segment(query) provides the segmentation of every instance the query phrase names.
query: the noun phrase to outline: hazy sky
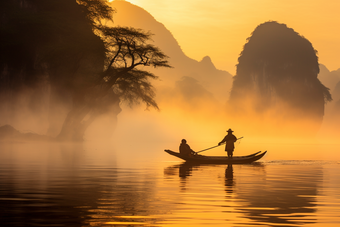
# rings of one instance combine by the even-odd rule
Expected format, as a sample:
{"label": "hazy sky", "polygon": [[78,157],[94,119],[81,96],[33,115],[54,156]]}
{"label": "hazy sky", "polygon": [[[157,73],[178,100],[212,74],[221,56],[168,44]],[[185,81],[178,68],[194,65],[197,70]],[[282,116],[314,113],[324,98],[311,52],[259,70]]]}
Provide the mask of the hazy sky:
{"label": "hazy sky", "polygon": [[227,70],[234,75],[236,69],[237,59],[247,39],[256,26],[264,22],[271,20],[286,24],[301,35],[307,38],[318,52],[319,59],[319,63],[324,64],[331,70],[335,70],[340,68],[340,0],[334,0],[236,0],[135,0],[127,0],[130,2],[145,9],[158,21],[164,24],[172,33],[179,43],[186,55],[197,60],[201,60],[204,56],[209,55],[217,68]]}

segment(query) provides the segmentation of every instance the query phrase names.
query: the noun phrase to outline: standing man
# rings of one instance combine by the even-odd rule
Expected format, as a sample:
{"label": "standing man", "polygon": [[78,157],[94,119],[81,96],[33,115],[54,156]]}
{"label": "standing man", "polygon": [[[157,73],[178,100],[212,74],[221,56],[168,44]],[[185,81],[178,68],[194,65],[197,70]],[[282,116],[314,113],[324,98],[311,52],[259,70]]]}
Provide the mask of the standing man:
{"label": "standing man", "polygon": [[220,145],[225,142],[226,142],[225,151],[227,151],[228,157],[228,158],[232,158],[233,157],[234,145],[234,144],[237,140],[236,136],[232,134],[234,132],[230,129],[227,131],[228,133],[224,138],[218,145]]}

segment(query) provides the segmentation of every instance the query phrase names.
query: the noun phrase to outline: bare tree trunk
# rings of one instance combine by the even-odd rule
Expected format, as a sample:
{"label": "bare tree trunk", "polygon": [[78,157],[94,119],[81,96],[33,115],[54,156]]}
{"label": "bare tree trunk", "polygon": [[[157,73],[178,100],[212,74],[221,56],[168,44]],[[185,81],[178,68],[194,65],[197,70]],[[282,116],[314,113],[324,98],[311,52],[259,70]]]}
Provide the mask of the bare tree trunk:
{"label": "bare tree trunk", "polygon": [[97,118],[103,114],[109,113],[112,114],[112,117],[116,117],[121,111],[119,104],[120,100],[119,97],[112,92],[112,93],[96,100],[96,102],[87,103],[83,102],[84,98],[78,95],[78,99],[74,100],[74,106],[67,115],[65,119],[62,127],[57,139],[63,141],[83,141],[85,132],[89,127]]}

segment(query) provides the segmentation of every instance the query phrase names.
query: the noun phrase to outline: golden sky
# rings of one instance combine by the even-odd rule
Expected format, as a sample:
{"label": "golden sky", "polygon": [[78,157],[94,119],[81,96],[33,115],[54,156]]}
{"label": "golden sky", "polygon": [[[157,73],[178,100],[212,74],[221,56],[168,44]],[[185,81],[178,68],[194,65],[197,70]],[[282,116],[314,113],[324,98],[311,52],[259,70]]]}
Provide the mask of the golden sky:
{"label": "golden sky", "polygon": [[319,63],[325,65],[330,70],[335,70],[340,68],[340,0],[335,0],[220,0],[128,0],[132,3],[143,8],[147,11],[158,21],[165,25],[172,33],[177,40],[185,54],[189,57],[200,61],[205,56],[209,55],[217,68],[226,70],[235,75],[237,59],[247,39],[256,26],[264,22],[271,20],[286,24],[301,35],[307,38],[318,52],[319,59]]}

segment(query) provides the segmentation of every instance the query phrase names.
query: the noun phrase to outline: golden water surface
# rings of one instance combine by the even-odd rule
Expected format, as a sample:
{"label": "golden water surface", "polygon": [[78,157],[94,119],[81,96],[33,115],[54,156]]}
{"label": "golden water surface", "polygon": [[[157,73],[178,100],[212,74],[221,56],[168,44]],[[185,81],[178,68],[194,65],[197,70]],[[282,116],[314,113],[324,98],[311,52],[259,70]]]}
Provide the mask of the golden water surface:
{"label": "golden water surface", "polygon": [[[10,144],[1,144],[0,159],[0,223],[5,226],[340,226],[340,162],[330,155],[328,159],[323,156],[311,156],[292,160],[281,154],[275,155],[274,146],[266,146],[272,148],[264,159],[257,163],[245,165],[192,165],[184,163],[162,151],[164,144],[140,144],[140,149],[133,150],[120,148],[116,150],[107,145],[89,144],[36,144],[14,143]],[[300,145],[297,149],[306,149],[305,153],[317,151],[309,146]],[[283,149],[287,149],[279,145],[276,150]]]}

